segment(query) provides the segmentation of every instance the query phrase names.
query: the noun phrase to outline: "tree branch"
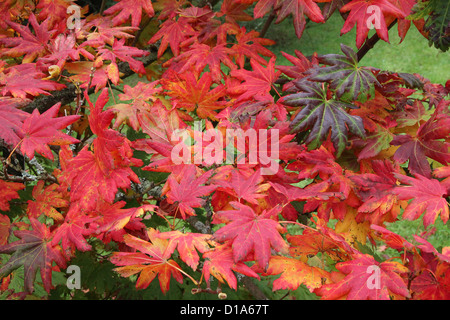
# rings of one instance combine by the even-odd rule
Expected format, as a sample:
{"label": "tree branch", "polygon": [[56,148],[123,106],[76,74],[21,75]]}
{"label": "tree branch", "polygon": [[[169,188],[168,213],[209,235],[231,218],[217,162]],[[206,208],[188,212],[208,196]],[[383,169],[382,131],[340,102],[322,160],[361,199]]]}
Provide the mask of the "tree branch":
{"label": "tree branch", "polygon": [[[65,89],[57,91],[52,91],[50,95],[41,95],[34,99],[34,100],[22,109],[25,111],[31,113],[34,109],[38,109],[41,114],[60,101],[64,105],[73,102],[77,95],[76,90],[76,86],[72,83],[67,85]],[[157,60],[157,50],[155,46],[151,46],[146,49],[151,53],[149,55],[139,58],[135,59],[143,62],[144,66],[146,66]],[[122,79],[124,79],[134,74],[129,65],[128,62],[121,62],[118,64],[119,72],[123,74]],[[90,88],[88,92],[90,94],[94,93],[95,88]]]}
{"label": "tree branch", "polygon": [[[359,61],[366,55],[368,51],[374,47],[374,46],[380,39],[377,33],[376,33],[370,38],[366,39],[366,40],[363,46],[358,50],[357,55],[358,61]],[[397,20],[394,20],[388,27],[388,32],[397,22]]]}

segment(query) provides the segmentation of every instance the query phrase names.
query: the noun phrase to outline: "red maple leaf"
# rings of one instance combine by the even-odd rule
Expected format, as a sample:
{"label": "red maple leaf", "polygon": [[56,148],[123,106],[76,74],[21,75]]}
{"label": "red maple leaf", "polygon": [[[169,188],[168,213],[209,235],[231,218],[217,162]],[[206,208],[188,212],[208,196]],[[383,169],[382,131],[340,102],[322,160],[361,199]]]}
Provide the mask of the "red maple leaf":
{"label": "red maple leaf", "polygon": [[396,187],[393,192],[398,195],[398,198],[402,200],[412,200],[403,212],[403,218],[409,220],[416,220],[425,212],[423,219],[423,224],[426,227],[434,223],[439,214],[445,225],[449,218],[449,207],[445,197],[448,196],[446,188],[436,179],[431,179],[418,175],[414,178],[398,174],[395,176],[405,185]]}
{"label": "red maple leaf", "polygon": [[[370,22],[373,22],[376,32],[381,39],[389,43],[389,38],[387,26],[385,20],[385,16],[400,18],[404,18],[406,14],[388,0],[354,0],[344,5],[339,11],[344,12],[350,11],[350,12],[341,30],[341,35],[350,31],[356,23],[356,45],[359,49],[363,44],[369,32]],[[369,10],[373,8],[378,10]]]}
{"label": "red maple leaf", "polygon": [[246,58],[252,59],[261,64],[267,65],[267,62],[262,56],[273,58],[275,54],[264,46],[272,45],[276,42],[270,39],[260,38],[258,32],[254,30],[247,32],[245,27],[241,27],[235,31],[231,31],[230,33],[235,35],[237,42],[231,48],[232,54],[238,66],[242,69],[244,66]]}
{"label": "red maple leaf", "polygon": [[280,71],[275,72],[275,58],[271,58],[266,68],[262,67],[259,63],[252,59],[250,61],[252,71],[244,70],[246,69],[232,70],[230,73],[231,76],[245,82],[241,87],[235,88],[230,92],[233,94],[240,93],[238,101],[248,100],[253,98],[257,100],[265,100],[273,97],[269,94],[272,88],[274,83],[278,78]]}
{"label": "red maple leaf", "polygon": [[41,223],[35,219],[31,218],[30,222],[33,230],[18,230],[14,231],[14,235],[20,239],[0,247],[0,253],[8,254],[12,254],[8,262],[4,263],[0,269],[0,278],[6,276],[19,267],[24,266],[24,274],[25,288],[28,293],[34,292],[34,282],[38,269],[40,269],[40,274],[44,288],[49,293],[52,286],[52,263],[55,262],[60,268],[66,268],[66,261],[62,254],[60,247],[52,244],[51,241],[53,236],[45,224]]}
{"label": "red maple leaf", "polygon": [[34,33],[30,31],[29,26],[24,26],[14,22],[7,21],[8,25],[18,33],[20,34],[20,37],[4,38],[0,39],[0,43],[7,47],[0,51],[1,56],[17,57],[24,56],[22,63],[31,63],[35,58],[43,56],[48,53],[47,46],[52,36],[53,30],[48,30],[49,26],[49,19],[45,20],[41,25],[39,25],[34,14],[29,15],[29,22],[33,29]]}
{"label": "red maple leaf", "polygon": [[204,185],[213,173],[213,170],[208,171],[196,178],[197,169],[195,165],[187,165],[185,170],[180,173],[177,178],[173,174],[169,176],[167,182],[168,186],[168,190],[163,192],[167,197],[168,203],[176,203],[179,211],[183,219],[186,219],[186,216],[191,216],[196,214],[193,208],[201,207],[206,201],[200,197],[209,195],[218,186],[210,185]]}
{"label": "red maple leaf", "polygon": [[347,297],[345,298],[349,300],[390,300],[390,293],[404,297],[410,296],[405,280],[399,274],[409,271],[406,267],[397,262],[391,261],[377,262],[372,256],[365,254],[356,254],[352,260],[338,263],[336,264],[336,268],[346,275],[343,279],[333,284],[327,284],[313,291],[322,297],[322,299],[331,300]]}
{"label": "red maple leaf", "polygon": [[259,275],[243,262],[241,261],[236,262],[234,258],[233,251],[229,244],[226,244],[218,246],[202,255],[205,260],[202,270],[207,284],[209,287],[210,285],[211,276],[215,277],[221,284],[227,282],[231,289],[237,289],[237,279],[233,272],[237,272],[241,274],[259,279]]}
{"label": "red maple leaf", "polygon": [[29,200],[28,202],[27,213],[29,217],[34,218],[38,218],[43,214],[55,220],[62,220],[64,219],[63,215],[55,208],[63,208],[69,206],[69,201],[65,199],[63,194],[57,190],[60,186],[58,184],[54,184],[44,187],[45,181],[39,180],[35,187],[33,189],[32,195],[35,201]]}
{"label": "red maple leaf", "polygon": [[279,23],[292,14],[293,18],[295,32],[298,38],[301,38],[303,32],[306,24],[305,14],[311,21],[318,23],[325,22],[324,18],[319,7],[315,2],[326,2],[330,0],[286,0],[282,1],[274,0],[260,0],[256,5],[254,9],[254,17],[259,18],[263,16],[273,8],[277,14],[277,18],[276,23]]}
{"label": "red maple leaf", "polygon": [[450,116],[443,114],[438,116],[436,112],[428,121],[421,125],[417,131],[416,137],[413,137],[408,134],[395,136],[390,144],[400,146],[396,151],[393,157],[394,160],[403,163],[409,160],[408,168],[411,173],[420,175],[431,178],[431,169],[427,158],[433,159],[444,165],[450,164],[450,143],[444,140],[450,135]]}
{"label": "red maple leaf", "polygon": [[131,16],[131,25],[134,27],[139,27],[143,10],[150,18],[154,16],[154,11],[151,0],[114,0],[120,2],[116,4],[104,11],[104,14],[111,15],[117,13],[112,20],[114,26],[120,25],[125,23]]}
{"label": "red maple leaf", "polygon": [[151,83],[138,82],[133,88],[126,84],[124,87],[124,93],[119,94],[119,99],[123,101],[131,101],[131,103],[121,103],[110,106],[109,109],[113,109],[117,116],[113,128],[118,129],[124,122],[138,132],[140,128],[139,117],[139,113],[146,113],[150,107],[148,101],[152,101],[156,100],[156,94],[160,93],[163,88],[155,86],[160,82],[155,81]]}
{"label": "red maple leaf", "polygon": [[36,152],[49,159],[53,160],[54,157],[49,145],[62,145],[78,143],[78,140],[60,131],[76,121],[81,117],[78,115],[73,115],[55,118],[58,114],[61,104],[62,103],[58,103],[40,115],[36,108],[28,118],[24,120],[23,125],[17,135],[21,138],[20,143],[20,151],[31,159],[34,157],[35,152]]}
{"label": "red maple leaf", "polygon": [[23,63],[25,64],[16,65],[3,70],[0,69],[0,92],[3,96],[8,95],[18,98],[27,99],[27,95],[36,96],[41,95],[49,95],[51,94],[47,91],[60,90],[67,87],[63,84],[48,80],[42,80],[46,76],[37,69],[35,63]]}
{"label": "red maple leaf", "polygon": [[195,271],[198,266],[200,258],[197,252],[204,253],[208,252],[211,249],[209,245],[213,243],[212,239],[212,235],[207,234],[193,233],[183,233],[178,230],[174,231],[164,232],[158,233],[158,238],[167,239],[169,240],[167,251],[173,253],[176,248],[182,260]]}
{"label": "red maple leaf", "polygon": [[144,163],[141,160],[133,158],[133,152],[131,148],[131,142],[116,131],[108,127],[115,116],[114,111],[110,109],[103,112],[103,108],[109,99],[108,94],[108,89],[105,88],[99,96],[94,107],[86,93],[86,99],[90,108],[89,122],[92,132],[97,136],[93,142],[93,152],[88,150],[89,146],[85,146],[78,154],[77,156],[69,160],[66,170],[67,174],[67,178],[71,187],[71,201],[81,201],[84,207],[89,210],[94,208],[96,200],[99,196],[108,202],[112,203],[119,188],[129,189],[131,181],[139,183],[139,179],[135,173],[131,170],[130,166],[140,166]]}
{"label": "red maple leaf", "polygon": [[170,284],[171,276],[180,283],[184,282],[180,266],[174,260],[170,259],[171,253],[168,249],[169,241],[158,237],[155,232],[150,230],[148,234],[151,242],[146,241],[128,234],[124,236],[125,243],[130,247],[141,252],[114,252],[110,260],[120,267],[113,269],[121,275],[125,277],[140,273],[136,283],[136,288],[141,289],[147,288],[154,279],[158,277],[161,289],[164,294],[169,290]]}
{"label": "red maple leaf", "polygon": [[0,97],[0,126],[2,129],[0,132],[0,139],[3,139],[8,145],[13,146],[17,145],[21,139],[17,134],[21,127],[23,122],[30,115],[18,108],[27,100],[24,100],[19,98],[5,97]]}
{"label": "red maple leaf", "polygon": [[17,199],[21,196],[16,192],[25,188],[25,187],[22,183],[14,182],[9,182],[2,180],[0,180],[0,210],[3,211],[9,211],[10,209],[9,201],[15,199]]}
{"label": "red maple leaf", "polygon": [[63,223],[59,225],[55,231],[52,241],[52,245],[57,245],[61,240],[61,245],[64,250],[66,256],[70,257],[75,248],[80,251],[88,251],[92,249],[92,246],[86,241],[86,237],[93,232],[87,225],[95,219],[82,211],[78,203],[72,204],[63,222]]}
{"label": "red maple leaf", "polygon": [[280,211],[280,207],[275,207],[270,210],[264,211],[258,216],[251,207],[242,204],[234,201],[229,203],[237,210],[221,211],[217,212],[218,219],[222,219],[229,221],[226,225],[215,232],[214,238],[220,241],[231,241],[234,260],[236,262],[245,260],[249,254],[253,253],[256,261],[263,269],[267,268],[272,248],[276,251],[281,252],[287,252],[288,247],[286,243],[279,233],[282,229],[277,221],[275,220],[276,216]]}
{"label": "red maple leaf", "polygon": [[177,108],[182,108],[189,112],[195,111],[198,116],[203,119],[209,118],[215,120],[216,118],[216,111],[223,109],[228,105],[228,102],[224,99],[226,95],[226,87],[223,85],[218,85],[212,88],[213,82],[213,77],[210,72],[206,72],[200,75],[195,72],[187,72],[180,74],[170,72],[162,81],[162,83],[168,94],[175,103]]}
{"label": "red maple leaf", "polygon": [[295,32],[298,38],[302,36],[306,23],[305,15],[312,21],[317,23],[321,23],[326,22],[321,12],[320,8],[315,2],[326,2],[329,0],[285,0],[283,1],[279,1],[275,9],[277,13],[277,18],[276,23],[283,21],[287,16],[292,15],[293,19]]}
{"label": "red maple leaf", "polygon": [[258,199],[264,198],[266,195],[263,193],[268,190],[271,186],[266,183],[262,183],[264,179],[261,175],[259,169],[250,176],[243,175],[239,170],[233,170],[231,173],[231,177],[230,181],[221,181],[217,183],[220,185],[220,190],[222,190],[236,198],[237,198],[237,201],[245,200],[253,204],[258,205]]}
{"label": "red maple leaf", "polygon": [[220,83],[220,81],[223,77],[221,68],[222,64],[233,70],[237,68],[229,56],[232,52],[230,48],[227,48],[225,44],[216,45],[212,47],[208,45],[204,44],[195,43],[186,51],[174,58],[174,60],[177,64],[177,69],[175,70],[179,73],[183,73],[190,70],[192,68],[196,74],[200,74],[204,69],[208,65],[212,79],[216,83]]}
{"label": "red maple leaf", "polygon": [[181,43],[187,39],[187,38],[196,34],[196,32],[189,23],[187,19],[182,17],[177,20],[169,19],[162,23],[157,33],[149,40],[149,44],[152,44],[161,39],[161,43],[159,46],[157,56],[161,57],[166,50],[169,44],[174,56],[178,56],[180,51],[180,47]]}

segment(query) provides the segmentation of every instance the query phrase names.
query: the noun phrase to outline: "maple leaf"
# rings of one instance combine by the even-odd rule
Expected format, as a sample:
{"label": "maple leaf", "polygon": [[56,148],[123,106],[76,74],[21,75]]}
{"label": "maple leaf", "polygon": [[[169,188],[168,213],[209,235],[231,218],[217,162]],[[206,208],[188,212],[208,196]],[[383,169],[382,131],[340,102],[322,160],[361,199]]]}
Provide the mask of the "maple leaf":
{"label": "maple leaf", "polygon": [[222,78],[221,64],[223,64],[232,70],[236,70],[236,66],[229,56],[232,51],[223,44],[219,45],[211,46],[204,44],[194,43],[188,50],[174,58],[174,61],[183,66],[177,72],[184,73],[192,68],[196,74],[200,74],[207,65],[209,69],[212,79],[215,83],[219,83]]}
{"label": "maple leaf", "polygon": [[150,18],[154,16],[154,11],[151,0],[114,0],[120,2],[116,4],[104,11],[104,14],[111,15],[117,13],[112,20],[114,27],[125,23],[131,16],[131,25],[134,27],[139,27],[143,10]]}
{"label": "maple leaf", "polygon": [[92,229],[87,225],[95,219],[89,216],[84,211],[80,211],[79,204],[75,203],[70,208],[64,219],[63,223],[59,225],[54,234],[52,241],[52,245],[57,245],[61,240],[61,245],[67,256],[69,256],[74,247],[80,251],[88,251],[92,249],[92,246],[87,242],[85,238],[92,233]]}
{"label": "maple leaf", "polygon": [[301,188],[290,185],[286,185],[274,182],[269,182],[270,185],[278,192],[286,196],[286,197],[289,202],[294,201],[310,200],[310,199],[314,198],[316,199],[327,200],[331,197],[340,197],[342,193],[334,192],[324,192],[329,189],[329,184],[325,183],[320,183],[311,185],[304,188]]}
{"label": "maple leaf", "polygon": [[159,83],[159,81],[155,81],[150,83],[139,82],[133,87],[126,85],[124,87],[124,93],[119,94],[119,99],[123,101],[131,100],[132,102],[128,104],[121,103],[110,106],[109,109],[113,109],[117,115],[116,120],[113,126],[114,129],[119,128],[124,122],[136,131],[139,131],[140,127],[139,118],[139,114],[148,112],[150,105],[146,102],[156,100],[155,96],[162,91],[162,87],[156,87]]}
{"label": "maple leaf", "polygon": [[355,191],[364,203],[358,208],[358,213],[371,213],[367,216],[373,223],[384,222],[379,220],[392,210],[396,210],[398,201],[397,195],[393,192],[397,185],[397,178],[395,177],[395,173],[399,172],[399,168],[394,166],[389,160],[375,160],[371,162],[374,173],[369,173],[350,175],[349,179],[355,183]]}
{"label": "maple leaf", "polygon": [[7,47],[0,51],[1,56],[17,57],[24,56],[22,63],[31,63],[35,58],[46,55],[48,53],[47,46],[52,37],[53,30],[48,30],[49,24],[49,19],[45,20],[41,25],[39,25],[34,14],[30,14],[29,19],[30,24],[33,28],[34,34],[30,31],[29,27],[26,27],[14,22],[7,21],[8,25],[18,33],[19,33],[21,37],[5,38],[0,39],[0,43]]}
{"label": "maple leaf", "polygon": [[39,9],[39,12],[37,16],[40,21],[47,19],[49,19],[49,25],[53,25],[61,20],[66,18],[68,13],[67,8],[72,4],[64,0],[41,0],[36,4],[36,9]]}
{"label": "maple leaf", "polygon": [[8,145],[14,146],[18,144],[21,139],[17,134],[22,125],[23,121],[30,115],[23,111],[18,108],[25,100],[19,98],[5,97],[0,97],[0,126],[3,128],[0,132],[0,138],[4,140]]}
{"label": "maple leaf", "polygon": [[377,262],[372,256],[365,254],[356,254],[352,260],[337,263],[336,268],[346,275],[344,279],[332,284],[327,284],[313,291],[327,301],[346,297],[347,300],[390,300],[390,293],[409,298],[410,294],[404,279],[400,275],[409,269],[397,262],[391,261]]}
{"label": "maple leaf", "polygon": [[289,253],[294,257],[299,257],[304,260],[306,258],[317,255],[320,252],[325,253],[334,260],[340,260],[345,258],[345,251],[339,249],[339,244],[332,240],[334,239],[328,237],[314,229],[305,229],[301,235],[287,235],[287,240],[291,245],[289,249]]}
{"label": "maple leaf", "polygon": [[303,32],[306,24],[305,14],[311,21],[318,23],[326,22],[319,7],[315,2],[325,2],[329,0],[322,1],[316,0],[286,0],[282,1],[276,0],[261,0],[255,5],[254,14],[255,19],[263,16],[273,8],[277,14],[277,18],[276,23],[279,23],[291,15],[293,16],[294,27],[297,38],[301,38]]}
{"label": "maple leaf", "polygon": [[[289,77],[295,80],[300,79],[308,75],[308,70],[319,64],[317,53],[313,54],[310,60],[306,57],[298,50],[294,50],[295,57],[285,52],[280,52],[287,60],[293,64],[293,66],[286,66],[282,65],[275,67]],[[283,86],[283,91],[287,91],[292,84],[292,81]]]}
{"label": "maple leaf", "polygon": [[396,187],[393,191],[402,200],[407,200],[412,199],[404,211],[402,218],[409,220],[416,220],[425,212],[423,219],[424,226],[427,227],[435,222],[438,215],[440,215],[443,222],[446,223],[449,218],[449,207],[445,198],[447,195],[447,189],[436,179],[428,178],[417,174],[415,178],[399,174],[395,176],[405,185]]}
{"label": "maple leaf", "polygon": [[46,91],[59,90],[67,87],[63,84],[48,80],[43,80],[44,74],[37,70],[35,63],[25,63],[23,64],[17,65],[8,68],[2,72],[0,71],[0,84],[1,94],[4,96],[8,94],[16,98],[27,99],[27,94],[32,96],[45,95],[51,95]]}
{"label": "maple leaf", "polygon": [[158,233],[158,237],[164,239],[168,239],[169,243],[167,249],[168,253],[172,254],[176,248],[182,260],[195,271],[198,266],[200,257],[197,252],[204,253],[208,252],[211,249],[209,245],[213,243],[212,239],[212,235],[207,234],[191,233],[183,233],[178,230],[173,231],[165,232]]}
{"label": "maple leaf", "polygon": [[[87,88],[88,85],[95,88],[94,92],[97,93],[101,89],[105,88],[109,80],[116,81],[109,77],[107,70],[108,65],[104,64],[100,68],[95,68],[95,72],[91,72],[95,62],[86,61],[78,61],[66,63],[65,68],[66,71],[72,74],[69,78],[72,81],[76,83],[81,83],[80,88]],[[91,74],[93,74],[92,80],[91,78]]]}
{"label": "maple leaf", "polygon": [[157,33],[150,39],[148,43],[152,44],[161,39],[161,42],[158,49],[157,58],[161,57],[166,50],[169,44],[174,56],[178,56],[180,51],[180,47],[181,43],[189,37],[195,35],[196,33],[195,31],[185,18],[180,18],[177,20],[169,19],[162,23]]}
{"label": "maple leaf", "polygon": [[413,298],[416,300],[450,300],[450,269],[448,263],[439,262],[433,271],[429,270],[425,270],[412,281],[411,285],[411,289],[414,293]]}
{"label": "maple leaf", "polygon": [[200,197],[209,195],[209,194],[218,187],[213,185],[205,186],[201,184],[205,184],[212,174],[213,170],[204,173],[200,176],[196,178],[196,166],[190,164],[185,171],[180,175],[179,181],[172,175],[170,175],[167,181],[169,188],[167,192],[163,192],[167,197],[168,203],[176,203],[179,211],[183,219],[186,219],[186,216],[191,216],[196,214],[193,208],[199,208],[204,204],[204,200]]}
{"label": "maple leaf", "polygon": [[60,186],[58,184],[54,184],[44,187],[45,182],[43,180],[39,180],[35,187],[33,188],[32,195],[35,201],[29,200],[28,201],[27,213],[30,218],[39,218],[43,214],[55,220],[63,220],[64,218],[62,214],[55,209],[58,208],[63,208],[69,206],[69,201],[65,199],[63,194],[57,190]]}
{"label": "maple leaf", "polygon": [[17,134],[21,138],[20,143],[20,151],[31,159],[34,158],[35,151],[36,152],[53,161],[54,157],[53,154],[48,145],[62,145],[78,143],[80,141],[60,131],[76,121],[81,117],[78,115],[73,115],[55,118],[56,117],[62,104],[59,102],[53,106],[42,114],[39,113],[38,109],[33,110],[33,112],[28,118],[24,120],[23,124],[20,130]]}
{"label": "maple leaf", "polygon": [[295,290],[302,284],[306,286],[311,292],[315,289],[320,287],[328,281],[329,273],[322,269],[311,266],[299,260],[290,257],[272,256],[269,261],[269,265],[266,272],[262,272],[262,276],[282,274],[279,278],[273,281],[273,285],[272,289],[273,291],[285,289],[291,290]]}
{"label": "maple leaf", "polygon": [[[371,25],[370,22],[375,22],[376,32],[381,39],[389,43],[389,37],[385,17],[386,16],[398,18],[405,18],[405,13],[388,0],[354,0],[340,8],[340,12],[350,12],[341,30],[341,35],[342,35],[350,31],[356,23],[356,44],[357,48],[361,47],[367,37]],[[376,6],[381,14],[377,14],[368,8],[372,6]]]}
{"label": "maple leaf", "polygon": [[235,290],[237,289],[237,279],[233,272],[237,272],[241,274],[259,279],[259,275],[243,262],[241,261],[236,262],[233,253],[231,246],[227,244],[217,246],[213,249],[203,254],[205,261],[202,269],[207,285],[210,286],[210,277],[213,276],[221,283],[227,282],[230,287]]}
{"label": "maple leaf", "polygon": [[14,231],[14,235],[21,239],[0,247],[0,253],[12,254],[8,262],[4,264],[0,269],[0,278],[6,276],[19,267],[24,266],[24,270],[25,288],[27,292],[31,294],[34,290],[34,281],[39,268],[44,289],[49,293],[52,285],[51,281],[52,277],[52,263],[55,262],[60,268],[66,268],[66,261],[59,247],[51,244],[52,235],[46,225],[41,223],[35,219],[31,218],[30,222],[33,230],[18,230]]}
{"label": "maple leaf", "polygon": [[276,23],[279,23],[284,20],[287,16],[292,15],[293,17],[294,29],[297,37],[301,38],[306,25],[305,15],[312,21],[317,23],[321,23],[326,22],[321,12],[320,8],[315,2],[325,2],[329,0],[286,0],[277,2],[277,6],[275,8],[277,14],[277,18]]}
{"label": "maple leaf", "polygon": [[137,27],[127,26],[114,26],[111,18],[107,16],[100,16],[88,22],[82,26],[81,32],[86,39],[80,46],[85,47],[90,46],[95,48],[100,47],[106,44],[113,46],[114,41],[118,39],[129,39],[134,37],[131,33],[139,29]]}
{"label": "maple leaf", "polygon": [[321,68],[315,68],[311,71],[312,75],[308,79],[315,81],[326,81],[330,83],[330,88],[336,91],[336,97],[341,98],[346,92],[354,100],[356,100],[359,94],[367,95],[370,90],[374,88],[374,84],[379,84],[373,73],[366,67],[358,66],[358,59],[356,53],[349,47],[341,43],[341,51],[346,55],[333,54],[323,55],[318,58],[319,62],[330,66]]}
{"label": "maple leaf", "polygon": [[94,60],[94,56],[84,48],[76,46],[76,38],[74,34],[65,35],[60,33],[50,44],[48,47],[50,54],[40,58],[39,62],[45,63],[53,65],[58,65],[62,70],[62,68],[67,60],[77,61],[80,60],[80,54],[87,59]]}
{"label": "maple leaf", "polygon": [[232,53],[231,54],[234,58],[238,66],[242,69],[244,68],[246,59],[253,59],[258,63],[263,65],[267,65],[267,61],[261,56],[263,56],[271,58],[274,57],[274,53],[265,47],[275,44],[274,40],[259,37],[259,32],[252,30],[246,32],[246,27],[241,27],[236,31],[229,32],[235,35],[237,42],[230,48]]}
{"label": "maple leaf", "polygon": [[270,210],[264,211],[258,216],[251,207],[242,204],[238,202],[233,201],[229,203],[237,210],[221,211],[217,212],[218,218],[223,219],[230,222],[215,232],[214,238],[220,241],[231,241],[234,260],[236,262],[244,260],[250,253],[254,254],[255,260],[263,269],[267,268],[272,248],[276,251],[281,252],[287,252],[287,245],[279,232],[281,228],[278,222],[274,218],[280,212],[280,207],[275,207]]}
{"label": "maple leaf", "polygon": [[414,246],[409,242],[401,236],[381,226],[372,224],[370,227],[374,232],[375,235],[380,238],[391,248],[398,250],[402,250],[406,248],[407,249],[412,250]]}
{"label": "maple leaf", "polygon": [[216,111],[225,108],[228,104],[226,100],[224,99],[226,95],[226,87],[223,85],[218,85],[212,89],[211,87],[213,83],[213,76],[209,71],[197,76],[197,73],[193,72],[186,72],[179,75],[171,73],[162,82],[168,94],[175,103],[177,108],[183,108],[190,112],[195,111],[198,116],[203,119],[208,118],[215,120],[216,118]]}
{"label": "maple leaf", "polygon": [[84,207],[88,210],[94,208],[96,200],[100,195],[105,201],[112,203],[119,188],[129,189],[132,180],[139,184],[139,179],[136,174],[132,171],[131,166],[140,166],[144,163],[138,159],[132,158],[133,154],[131,147],[131,142],[116,131],[108,128],[112,120],[115,116],[114,111],[110,109],[103,111],[104,107],[109,100],[107,88],[103,89],[94,106],[86,92],[84,93],[90,109],[89,122],[92,132],[97,136],[92,143],[94,152],[88,150],[89,146],[87,145],[73,158],[69,160],[65,171],[69,183],[71,187],[70,193],[72,202],[81,201]]}
{"label": "maple leaf", "polygon": [[290,106],[305,106],[295,117],[292,121],[291,126],[294,132],[304,131],[308,129],[311,129],[305,142],[310,149],[317,148],[327,137],[331,129],[331,140],[335,148],[337,158],[341,155],[347,144],[349,131],[364,139],[365,137],[365,130],[361,117],[351,115],[345,110],[348,108],[353,109],[357,106],[340,101],[328,98],[327,89],[321,86],[321,84],[309,81],[303,78],[295,82],[295,85],[301,92],[288,95],[283,98],[283,103]]}
{"label": "maple leaf", "polygon": [[116,61],[118,59],[125,62],[128,62],[128,64],[133,71],[138,74],[145,74],[145,69],[142,61],[134,59],[134,57],[140,57],[150,54],[146,51],[137,48],[124,45],[126,40],[127,39],[121,39],[119,40],[115,40],[111,48],[112,49],[104,48],[100,48],[98,51],[98,57],[96,61],[98,61],[98,59],[111,61],[111,64],[116,66],[117,72],[117,78],[119,75],[118,67]]}
{"label": "maple leaf", "polygon": [[414,174],[418,174],[430,178],[431,176],[431,169],[427,157],[437,161],[446,166],[450,161],[450,143],[441,139],[446,139],[450,134],[450,116],[444,115],[437,116],[436,112],[429,120],[420,126],[415,137],[410,136],[409,134],[399,135],[395,136],[391,143],[391,145],[400,146],[396,151],[393,157],[394,160],[403,163],[409,160],[408,167],[409,171]]}
{"label": "maple leaf", "polygon": [[16,192],[25,188],[25,187],[22,183],[14,182],[9,182],[2,180],[0,180],[0,210],[3,211],[9,211],[10,209],[9,201],[11,200],[20,198],[19,194]]}
{"label": "maple leaf", "polygon": [[244,11],[250,6],[250,3],[243,3],[238,1],[228,0],[223,1],[223,2],[219,12],[217,14],[218,17],[224,16],[227,22],[235,23],[238,21],[250,21],[254,19],[248,14]]}
{"label": "maple leaf", "polygon": [[111,262],[120,267],[113,269],[125,278],[135,274],[140,273],[136,283],[136,288],[141,289],[147,288],[154,279],[158,277],[161,289],[164,294],[169,290],[170,284],[171,276],[181,284],[184,280],[179,266],[174,260],[170,259],[171,254],[168,249],[169,240],[159,238],[150,231],[148,231],[151,243],[128,234],[124,235],[124,241],[130,247],[141,252],[114,252],[110,259]]}
{"label": "maple leaf", "polygon": [[247,177],[237,170],[233,170],[231,173],[231,177],[230,181],[222,181],[218,182],[221,188],[219,189],[226,192],[235,197],[240,201],[243,199],[253,204],[258,205],[258,199],[264,198],[266,195],[263,193],[270,188],[270,185],[266,183],[262,183],[264,179],[263,178],[259,170],[255,171],[251,176]]}
{"label": "maple leaf", "polygon": [[238,101],[247,100],[253,98],[257,100],[263,100],[271,98],[270,92],[274,83],[278,78],[280,71],[275,71],[275,58],[271,58],[266,69],[253,59],[249,60],[253,71],[244,70],[246,69],[232,70],[230,73],[231,76],[244,82],[243,87],[238,89],[244,91],[239,95]]}

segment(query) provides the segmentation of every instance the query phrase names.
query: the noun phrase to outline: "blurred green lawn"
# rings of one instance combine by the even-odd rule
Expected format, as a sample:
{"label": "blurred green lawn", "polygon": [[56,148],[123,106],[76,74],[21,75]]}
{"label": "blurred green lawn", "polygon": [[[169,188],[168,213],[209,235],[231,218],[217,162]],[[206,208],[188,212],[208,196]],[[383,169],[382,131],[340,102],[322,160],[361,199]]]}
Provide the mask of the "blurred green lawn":
{"label": "blurred green lawn", "polygon": [[[395,72],[418,73],[433,82],[444,84],[450,77],[450,51],[444,52],[428,45],[428,40],[421,35],[412,23],[410,28],[403,42],[401,44],[396,25],[389,32],[390,44],[380,40],[366,55],[361,61],[361,64]],[[341,37],[340,31],[344,23],[343,19],[336,11],[325,24],[320,24],[309,22],[301,39],[297,38],[293,30],[292,19],[289,18],[278,24],[272,24],[265,37],[275,40],[277,44],[269,48],[277,55],[277,65],[291,65],[280,53],[281,50],[294,56],[294,49],[300,50],[306,57],[316,52],[320,55],[332,53],[341,53],[340,48],[341,43],[348,45],[356,51],[356,27]],[[375,31],[371,30],[370,35]]]}

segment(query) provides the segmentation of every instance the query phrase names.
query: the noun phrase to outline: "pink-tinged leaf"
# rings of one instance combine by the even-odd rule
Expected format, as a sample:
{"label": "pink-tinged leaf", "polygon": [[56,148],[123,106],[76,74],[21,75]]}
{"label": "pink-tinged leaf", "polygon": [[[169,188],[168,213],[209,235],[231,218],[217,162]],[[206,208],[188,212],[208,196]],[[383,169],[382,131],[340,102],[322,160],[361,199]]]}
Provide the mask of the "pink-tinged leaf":
{"label": "pink-tinged leaf", "polygon": [[314,292],[326,300],[330,300],[346,298],[348,300],[390,300],[390,294],[394,294],[403,297],[409,297],[410,295],[406,282],[401,276],[402,273],[408,272],[408,268],[397,262],[391,261],[387,261],[380,263],[376,261],[372,256],[364,254],[356,254],[352,260],[337,263],[336,268],[340,271],[345,274],[345,278],[333,284],[326,284]]}
{"label": "pink-tinged leaf", "polygon": [[417,220],[424,212],[423,221],[424,227],[426,227],[434,223],[437,217],[440,215],[443,222],[447,223],[449,216],[449,207],[446,199],[447,193],[447,189],[436,179],[431,179],[418,175],[414,178],[398,174],[397,176],[401,183],[406,185],[396,187],[394,191],[398,196],[400,200],[411,200],[403,213],[403,218],[409,220]]}
{"label": "pink-tinged leaf", "polygon": [[64,145],[78,143],[78,140],[60,131],[76,121],[81,117],[79,115],[75,115],[60,117],[56,118],[60,109],[61,103],[58,103],[40,115],[36,108],[28,118],[24,120],[22,127],[18,134],[21,139],[20,146],[20,151],[31,159],[34,157],[35,152],[49,159],[53,160],[54,157],[49,145]]}
{"label": "pink-tinged leaf", "polygon": [[232,245],[233,255],[235,262],[243,261],[249,254],[253,253],[256,261],[263,269],[267,268],[272,249],[279,252],[287,252],[288,246],[278,231],[282,229],[279,224],[275,219],[281,208],[277,207],[267,211],[263,211],[260,215],[256,214],[251,207],[242,204],[238,202],[231,202],[230,204],[237,210],[221,211],[216,213],[220,218],[230,222],[215,232],[214,237],[219,241],[231,241]]}
{"label": "pink-tinged leaf", "polygon": [[115,0],[119,2],[106,10],[104,12],[105,15],[109,15],[116,14],[112,20],[114,26],[123,25],[131,16],[131,25],[134,27],[139,27],[143,10],[150,18],[154,16],[154,11],[151,0]]}

